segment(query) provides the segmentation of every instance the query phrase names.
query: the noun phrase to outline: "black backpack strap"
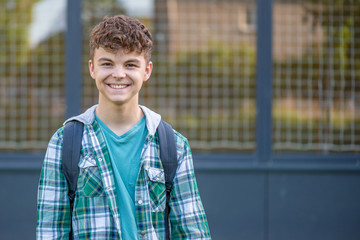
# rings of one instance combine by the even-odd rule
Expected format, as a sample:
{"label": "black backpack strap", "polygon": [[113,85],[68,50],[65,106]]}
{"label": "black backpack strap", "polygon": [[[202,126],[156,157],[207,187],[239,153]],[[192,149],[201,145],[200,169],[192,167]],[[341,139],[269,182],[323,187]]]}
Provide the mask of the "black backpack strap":
{"label": "black backpack strap", "polygon": [[[83,123],[76,121],[70,121],[65,125],[64,129],[63,138],[62,161],[62,170],[68,184],[68,195],[70,203],[70,216],[72,216],[73,206],[77,185],[77,181],[79,173],[79,169],[78,165],[80,158],[82,137],[83,133]],[[70,229],[69,239],[72,239],[72,225],[70,221]]]}
{"label": "black backpack strap", "polygon": [[159,142],[160,153],[160,157],[164,170],[165,175],[166,195],[165,221],[165,227],[166,239],[170,239],[170,225],[169,218],[170,208],[169,204],[171,189],[172,191],[173,182],[176,172],[178,163],[177,160],[177,153],[176,142],[174,132],[172,127],[168,123],[161,121],[159,125],[157,130]]}

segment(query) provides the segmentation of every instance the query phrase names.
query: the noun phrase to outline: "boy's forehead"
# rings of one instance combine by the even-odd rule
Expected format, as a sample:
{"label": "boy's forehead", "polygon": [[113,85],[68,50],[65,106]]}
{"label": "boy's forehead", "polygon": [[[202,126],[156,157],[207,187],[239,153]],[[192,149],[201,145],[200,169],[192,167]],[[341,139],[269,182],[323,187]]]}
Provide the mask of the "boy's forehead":
{"label": "boy's forehead", "polygon": [[94,52],[94,60],[105,56],[110,57],[115,57],[113,58],[122,57],[130,57],[143,58],[145,61],[145,56],[134,51],[130,52],[124,49],[118,49],[116,50],[99,47],[100,48],[96,48]]}

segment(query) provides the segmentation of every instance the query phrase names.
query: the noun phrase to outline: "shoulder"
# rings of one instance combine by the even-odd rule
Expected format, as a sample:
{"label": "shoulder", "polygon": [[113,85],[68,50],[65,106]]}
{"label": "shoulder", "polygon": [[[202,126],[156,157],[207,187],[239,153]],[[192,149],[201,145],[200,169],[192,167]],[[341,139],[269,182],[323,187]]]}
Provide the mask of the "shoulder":
{"label": "shoulder", "polygon": [[183,135],[181,133],[174,129],[174,132],[176,144],[177,153],[179,164],[181,164],[181,162],[187,159],[191,161],[192,161],[192,154],[190,145],[188,139]]}
{"label": "shoulder", "polygon": [[179,132],[177,130],[173,129],[176,141],[177,144],[186,146],[190,147],[188,139],[183,135]]}
{"label": "shoulder", "polygon": [[49,145],[53,144],[60,145],[62,144],[63,140],[63,138],[64,126],[60,126],[62,127],[58,128],[52,136],[49,142]]}
{"label": "shoulder", "polygon": [[[163,129],[163,134],[166,135],[168,135],[168,133],[166,134],[165,133],[169,131],[171,129],[174,135],[176,146],[177,144],[177,148],[181,147],[179,148],[189,147],[189,143],[187,138],[180,133],[180,132],[173,128],[171,124],[163,120],[162,120],[159,125],[158,128],[158,135],[160,131],[160,128]],[[162,128],[161,126],[162,124]]]}

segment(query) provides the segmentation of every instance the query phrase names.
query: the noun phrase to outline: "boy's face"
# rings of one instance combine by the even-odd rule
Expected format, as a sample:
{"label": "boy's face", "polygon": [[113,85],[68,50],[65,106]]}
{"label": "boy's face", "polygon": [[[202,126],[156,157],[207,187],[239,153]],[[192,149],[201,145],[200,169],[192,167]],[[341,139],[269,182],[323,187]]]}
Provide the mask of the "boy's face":
{"label": "boy's face", "polygon": [[152,62],[147,63],[143,55],[140,55],[134,52],[130,53],[126,53],[123,51],[112,53],[101,47],[95,50],[93,60],[89,60],[89,68],[91,77],[95,80],[99,93],[99,104],[105,105],[113,104],[118,105],[131,104],[138,105],[138,95],[143,83],[149,79],[152,69]]}

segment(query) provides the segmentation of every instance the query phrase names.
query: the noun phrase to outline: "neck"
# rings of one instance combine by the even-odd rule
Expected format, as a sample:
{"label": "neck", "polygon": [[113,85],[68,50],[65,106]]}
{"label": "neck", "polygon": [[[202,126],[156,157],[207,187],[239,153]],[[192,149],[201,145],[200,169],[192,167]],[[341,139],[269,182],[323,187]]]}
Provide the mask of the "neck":
{"label": "neck", "polygon": [[101,120],[105,124],[115,133],[120,136],[129,130],[138,123],[141,119],[143,115],[142,111],[138,105],[134,106],[124,105],[102,105],[100,101],[96,110],[96,114]]}

